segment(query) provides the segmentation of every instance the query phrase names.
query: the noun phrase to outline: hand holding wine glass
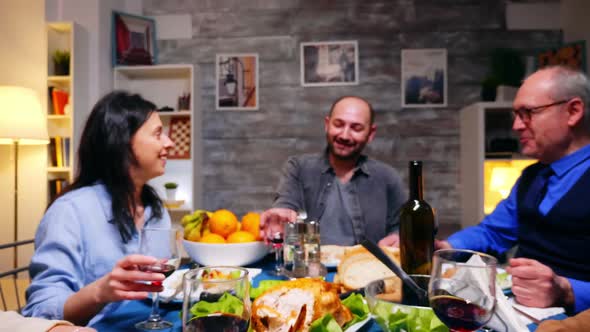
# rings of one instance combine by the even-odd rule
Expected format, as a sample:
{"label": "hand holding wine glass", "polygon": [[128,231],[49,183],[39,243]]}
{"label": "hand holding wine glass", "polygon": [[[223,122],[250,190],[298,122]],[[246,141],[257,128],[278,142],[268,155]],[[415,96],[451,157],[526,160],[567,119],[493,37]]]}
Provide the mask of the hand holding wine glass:
{"label": "hand holding wine glass", "polygon": [[[139,250],[140,254],[154,257],[158,259],[154,264],[146,265],[140,265],[139,270],[146,272],[162,273],[167,277],[173,273],[178,267],[180,263],[179,244],[179,240],[181,236],[178,229],[172,228],[156,228],[144,227],[141,232]],[[159,314],[159,293],[156,292],[152,302],[152,310],[150,315],[147,320],[136,324],[135,328],[146,330],[156,330],[169,328],[173,326],[172,322],[164,321]],[[163,281],[152,281],[151,284],[157,286],[161,286]]]}
{"label": "hand holding wine glass", "polygon": [[455,249],[447,249],[434,252],[433,265],[429,287],[429,303],[438,317],[451,331],[462,332],[474,331],[484,326],[491,318],[494,312],[496,300],[495,294],[496,276],[496,268],[497,262],[494,257],[474,251]]}

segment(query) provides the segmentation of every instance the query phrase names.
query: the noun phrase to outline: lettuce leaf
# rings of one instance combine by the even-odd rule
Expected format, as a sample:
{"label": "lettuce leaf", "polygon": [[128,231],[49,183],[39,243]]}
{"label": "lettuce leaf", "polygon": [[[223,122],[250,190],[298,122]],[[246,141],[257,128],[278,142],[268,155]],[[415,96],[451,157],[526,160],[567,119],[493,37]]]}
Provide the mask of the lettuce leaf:
{"label": "lettuce leaf", "polygon": [[331,314],[327,314],[316,320],[310,325],[310,332],[343,332],[349,327],[366,319],[369,314],[369,309],[362,295],[354,293],[356,294],[352,294],[342,301],[343,305],[347,307],[351,312],[354,317],[341,328],[337,322]]}
{"label": "lettuce leaf", "polygon": [[258,287],[252,287],[250,290],[250,298],[254,299],[261,295],[264,292],[272,287],[273,287],[281,283],[286,282],[283,280],[263,280],[259,282]]}
{"label": "lettuce leaf", "polygon": [[353,319],[346,323],[344,326],[345,329],[357,323],[366,319],[370,313],[369,308],[363,296],[357,293],[353,293],[341,302],[350,310],[353,315]]}
{"label": "lettuce leaf", "polygon": [[400,331],[415,332],[449,332],[448,328],[441,322],[432,310],[427,310],[414,307],[400,305],[383,301],[377,301],[373,311],[374,316],[379,325],[385,328],[389,331],[396,332]]}
{"label": "lettuce leaf", "polygon": [[337,322],[331,314],[327,314],[322,317],[316,320],[311,324],[309,332],[343,332],[342,328],[341,328]]}
{"label": "lettuce leaf", "polygon": [[242,316],[244,308],[243,303],[240,299],[235,296],[228,293],[224,293],[217,302],[213,302],[201,301],[192,306],[190,310],[193,316],[192,320],[193,319],[210,315],[214,313],[227,313],[239,316]]}

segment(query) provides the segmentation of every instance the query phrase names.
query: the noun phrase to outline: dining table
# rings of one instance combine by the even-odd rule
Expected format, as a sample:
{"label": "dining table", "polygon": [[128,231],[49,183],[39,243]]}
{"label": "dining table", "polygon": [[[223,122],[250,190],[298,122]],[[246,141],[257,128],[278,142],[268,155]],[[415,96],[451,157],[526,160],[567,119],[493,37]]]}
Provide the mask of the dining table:
{"label": "dining table", "polygon": [[[106,317],[90,326],[100,332],[135,331],[140,331],[133,326],[137,323],[144,320],[149,316],[151,309],[151,299],[126,301],[114,311]],[[261,272],[252,279],[252,287],[257,287],[259,282],[263,280],[276,280],[285,279],[284,277],[275,273],[275,266],[274,255],[270,254],[258,262],[245,267],[250,268],[254,268],[261,269]],[[182,324],[181,315],[182,305],[181,301],[172,301],[168,303],[160,303],[160,314],[162,318],[175,324],[170,329],[161,331],[171,331],[178,332],[182,331]],[[384,332],[374,319],[369,319],[365,324],[356,331],[361,332]],[[336,268],[329,267],[325,280],[332,281],[336,273]],[[538,325],[533,322],[527,326],[531,332],[536,330]],[[563,319],[568,316],[560,314],[547,319]],[[188,263],[184,268],[189,267]]]}

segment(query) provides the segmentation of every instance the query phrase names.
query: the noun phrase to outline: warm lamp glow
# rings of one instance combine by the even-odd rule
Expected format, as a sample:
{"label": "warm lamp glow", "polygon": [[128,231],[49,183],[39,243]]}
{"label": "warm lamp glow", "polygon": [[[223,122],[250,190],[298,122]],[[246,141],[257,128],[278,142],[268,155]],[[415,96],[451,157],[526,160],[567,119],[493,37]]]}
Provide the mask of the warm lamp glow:
{"label": "warm lamp glow", "polygon": [[30,89],[16,86],[0,86],[0,144],[12,144],[16,141],[20,145],[49,144],[48,133],[45,116],[43,113],[40,101],[36,92]]}
{"label": "warm lamp glow", "polygon": [[520,175],[520,170],[515,168],[507,167],[496,167],[492,169],[490,186],[490,190],[499,192],[504,200],[509,194],[511,189],[516,181]]}
{"label": "warm lamp glow", "polygon": [[521,174],[522,170],[537,161],[533,159],[492,159],[484,161],[484,186],[483,190],[484,200],[484,214],[490,214],[496,207],[499,202],[508,197],[512,188]]}

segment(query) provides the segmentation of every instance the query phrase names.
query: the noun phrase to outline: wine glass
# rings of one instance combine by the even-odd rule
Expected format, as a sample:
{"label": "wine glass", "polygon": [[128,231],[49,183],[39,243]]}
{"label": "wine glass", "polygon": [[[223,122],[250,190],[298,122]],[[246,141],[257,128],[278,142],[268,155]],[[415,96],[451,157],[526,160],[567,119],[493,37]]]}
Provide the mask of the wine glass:
{"label": "wine glass", "polygon": [[240,267],[221,266],[200,267],[184,274],[183,284],[184,296],[182,314],[183,332],[204,332],[213,331],[236,332],[247,332],[251,315],[251,304],[249,290],[248,270]]}
{"label": "wine glass", "polygon": [[[144,227],[141,232],[140,237],[139,253],[143,255],[152,256],[158,258],[158,262],[152,265],[145,265],[138,267],[142,271],[161,273],[168,277],[177,269],[180,263],[179,246],[179,241],[181,234],[177,228],[158,228]],[[136,329],[149,330],[154,330],[167,329],[173,326],[173,323],[163,320],[159,313],[159,293],[155,292],[152,301],[152,306],[150,315],[147,320],[135,324]],[[161,285],[162,281],[152,281],[151,285]]]}
{"label": "wine glass", "polygon": [[429,301],[433,310],[440,320],[453,332],[463,332],[474,331],[485,325],[491,318],[495,309],[496,297],[495,299],[496,271],[497,260],[489,255],[469,250],[447,249],[434,252],[433,265],[429,286]]}

